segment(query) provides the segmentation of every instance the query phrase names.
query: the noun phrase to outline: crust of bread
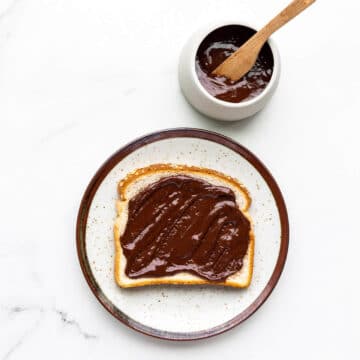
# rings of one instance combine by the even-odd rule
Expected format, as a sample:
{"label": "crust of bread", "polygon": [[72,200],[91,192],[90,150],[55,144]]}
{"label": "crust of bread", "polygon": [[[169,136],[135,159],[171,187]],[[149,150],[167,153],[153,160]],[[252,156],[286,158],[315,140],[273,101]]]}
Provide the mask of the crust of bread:
{"label": "crust of bread", "polygon": [[[251,199],[248,190],[240,183],[235,179],[214,170],[203,168],[183,165],[163,164],[156,164],[144,168],[138,169],[128,175],[118,183],[118,189],[119,199],[116,204],[117,216],[114,226],[115,254],[115,261],[114,272],[116,283],[123,288],[127,288],[154,285],[172,284],[173,285],[209,285],[228,286],[238,288],[245,288],[249,286],[252,278],[253,271],[255,239],[253,228],[253,223],[248,211],[251,204]],[[125,271],[126,263],[126,259],[122,251],[121,242],[121,236],[126,226],[127,220],[127,208],[129,200],[135,195],[144,189],[148,185],[164,177],[176,174],[182,174],[191,176],[195,178],[201,178],[216,185],[220,185],[229,187],[235,192],[237,203],[242,212],[250,222],[251,226],[249,244],[242,268],[237,273],[230,275],[224,282],[216,282],[208,280],[187,272],[183,272],[168,276],[162,277],[148,277],[133,279],[127,277]]]}

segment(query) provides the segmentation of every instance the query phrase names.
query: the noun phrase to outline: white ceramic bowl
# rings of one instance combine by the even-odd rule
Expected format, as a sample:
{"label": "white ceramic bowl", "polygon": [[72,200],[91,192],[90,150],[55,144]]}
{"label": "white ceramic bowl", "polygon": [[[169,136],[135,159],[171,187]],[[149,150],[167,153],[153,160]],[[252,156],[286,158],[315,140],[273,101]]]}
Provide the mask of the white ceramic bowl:
{"label": "white ceramic bowl", "polygon": [[209,94],[201,84],[197,76],[195,69],[195,61],[196,53],[203,39],[210,33],[218,28],[229,25],[242,25],[256,30],[256,27],[245,22],[231,21],[225,21],[208,24],[194,33],[187,42],[181,52],[179,64],[179,82],[184,95],[190,104],[200,112],[212,118],[228,121],[234,121],[246,118],[253,115],[262,109],[272,96],[277,87],[280,73],[280,60],[278,50],[272,39],[267,40],[273,55],[274,63],[273,73],[270,81],[262,93],[252,99],[238,103],[227,102],[216,98]]}

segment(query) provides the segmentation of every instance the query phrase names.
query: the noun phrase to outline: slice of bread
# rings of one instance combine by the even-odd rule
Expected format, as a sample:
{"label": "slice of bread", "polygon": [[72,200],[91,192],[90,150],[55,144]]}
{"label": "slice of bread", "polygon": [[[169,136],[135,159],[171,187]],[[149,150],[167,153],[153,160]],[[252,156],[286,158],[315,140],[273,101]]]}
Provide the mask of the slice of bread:
{"label": "slice of bread", "polygon": [[[187,285],[198,285],[203,284],[228,286],[242,288],[249,286],[252,277],[253,269],[254,247],[254,237],[252,220],[248,212],[251,203],[251,199],[246,188],[235,179],[213,170],[202,168],[181,165],[163,164],[156,164],[148,167],[139,169],[127,175],[126,178],[119,182],[118,187],[119,199],[116,204],[117,216],[114,226],[115,250],[115,279],[118,285],[123,288],[150,285],[166,284]],[[200,178],[214,185],[227,187],[233,190],[235,194],[237,203],[241,211],[251,223],[250,238],[247,252],[243,260],[243,265],[239,271],[231,275],[224,282],[217,282],[211,281],[187,272],[177,273],[171,276],[155,277],[146,277],[133,279],[128,277],[125,272],[126,262],[126,258],[123,253],[121,245],[121,237],[125,230],[128,218],[128,204],[130,200],[147,186],[166,176],[184,174],[196,178]]]}

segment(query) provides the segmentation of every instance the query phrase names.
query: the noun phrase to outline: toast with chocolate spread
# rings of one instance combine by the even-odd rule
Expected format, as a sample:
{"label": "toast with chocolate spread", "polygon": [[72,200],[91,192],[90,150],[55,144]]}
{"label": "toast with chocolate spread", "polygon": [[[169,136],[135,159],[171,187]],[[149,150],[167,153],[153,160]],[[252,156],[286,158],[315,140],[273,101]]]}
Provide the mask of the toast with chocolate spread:
{"label": "toast with chocolate spread", "polygon": [[115,249],[115,279],[118,285],[123,288],[162,284],[191,285],[203,284],[228,286],[242,288],[246,287],[250,284],[253,270],[254,240],[253,225],[248,210],[251,204],[251,199],[246,188],[235,179],[213,170],[190,166],[166,164],[158,164],[139,169],[127,175],[118,185],[119,199],[116,204],[117,214],[114,227]]}

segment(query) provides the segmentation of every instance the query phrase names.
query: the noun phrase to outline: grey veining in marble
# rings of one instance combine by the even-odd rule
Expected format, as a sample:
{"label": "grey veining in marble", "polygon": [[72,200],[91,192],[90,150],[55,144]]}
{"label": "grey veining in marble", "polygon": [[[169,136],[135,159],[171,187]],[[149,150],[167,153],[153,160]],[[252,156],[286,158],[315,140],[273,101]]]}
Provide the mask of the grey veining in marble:
{"label": "grey veining in marble", "polygon": [[[263,111],[251,119],[229,124],[209,120],[192,109],[182,96],[177,79],[178,57],[182,46],[195,29],[208,22],[232,18],[256,24],[259,28],[291,0],[198,0],[194,1],[144,0],[0,0],[0,359],[14,360],[117,359],[121,353],[126,360],[155,359],[179,360],[190,357],[200,360],[232,359],[237,351],[242,358],[251,360],[359,359],[360,290],[358,285],[360,242],[359,220],[360,148],[360,74],[358,70],[360,1],[318,1],[297,19],[275,35],[282,62],[282,74],[276,94]],[[185,126],[212,130],[231,137],[251,150],[267,165],[277,180],[287,203],[291,227],[290,247],[286,265],[278,286],[267,303],[240,327],[221,336],[204,341],[178,344],[160,341],[138,334],[119,323],[97,302],[82,275],[76,255],[75,238],[76,216],[81,197],[92,176],[103,162],[120,147],[140,136],[160,129]]]}
{"label": "grey veining in marble", "polygon": [[19,335],[16,341],[7,348],[2,358],[4,360],[8,359],[13,356],[16,351],[22,346],[36,329],[40,326],[42,321],[47,314],[55,314],[58,320],[63,324],[65,328],[70,327],[74,327],[76,331],[83,339],[88,340],[94,340],[99,337],[84,330],[80,324],[66,312],[60,309],[56,308],[47,308],[40,306],[24,306],[16,305],[9,307],[3,306],[0,308],[0,312],[6,313],[10,317],[18,316],[24,313],[31,313],[36,314],[35,320],[30,327]]}

